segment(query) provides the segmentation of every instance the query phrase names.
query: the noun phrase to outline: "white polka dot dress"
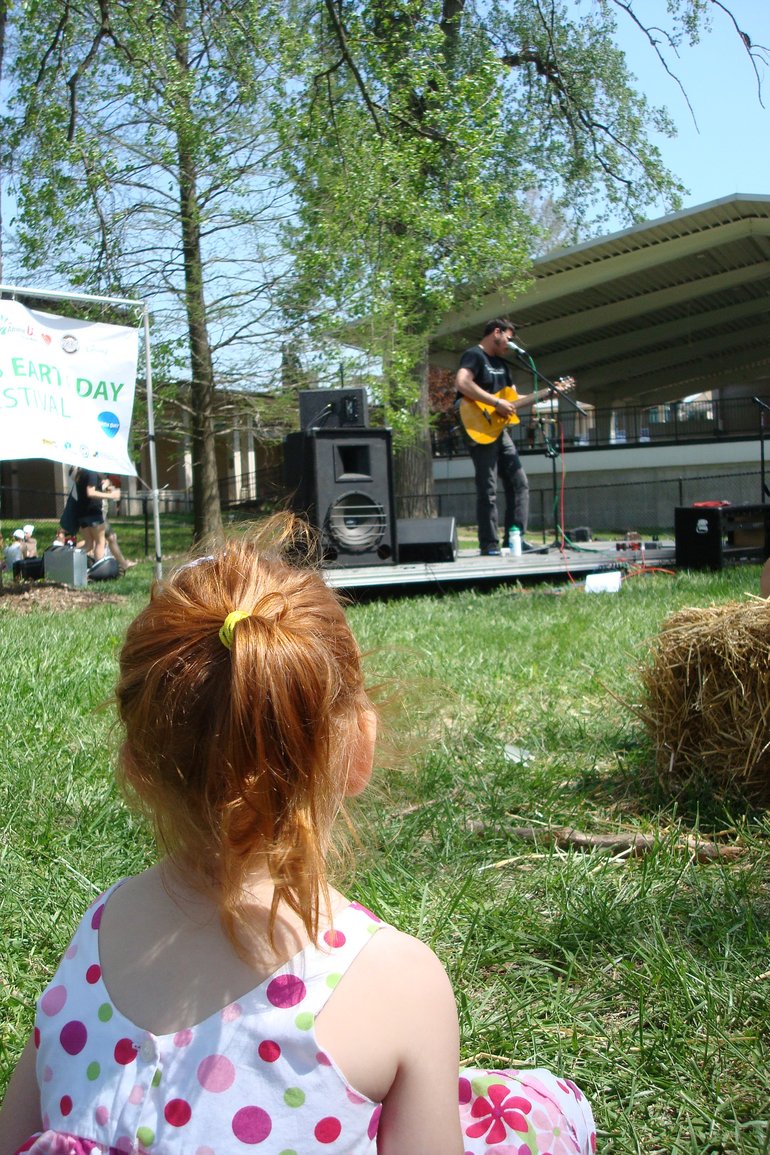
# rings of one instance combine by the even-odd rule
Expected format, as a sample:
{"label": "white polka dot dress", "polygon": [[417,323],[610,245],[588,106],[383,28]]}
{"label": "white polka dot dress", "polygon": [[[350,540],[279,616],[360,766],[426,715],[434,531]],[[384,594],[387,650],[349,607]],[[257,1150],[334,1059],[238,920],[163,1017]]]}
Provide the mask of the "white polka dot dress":
{"label": "white polka dot dress", "polygon": [[[341,911],[317,947],[310,945],[252,991],[196,1025],[169,1035],[156,1035],[138,1028],[114,1007],[101,976],[97,931],[112,888],[86,913],[52,981],[38,1001],[35,1035],[44,1132],[31,1137],[15,1155],[264,1155],[374,1155],[381,1107],[352,1088],[315,1039],[314,1020],[356,956],[384,924],[356,902]],[[460,1072],[458,1098],[464,1155],[593,1155],[596,1149],[595,1125],[589,1103],[576,1085],[545,1070],[499,1071],[467,1069]]]}
{"label": "white polka dot dress", "polygon": [[108,1152],[112,1155],[238,1155],[252,1151],[260,1155],[362,1155],[375,1151],[380,1106],[357,1092],[318,1045],[313,1022],[342,976],[382,923],[357,903],[344,908],[317,947],[310,945],[247,995],[196,1025],[171,1035],[155,1035],[133,1025],[113,1004],[102,979],[98,948],[98,931],[104,907],[114,887],[86,913],[52,981],[39,999],[36,1021],[37,1068],[44,1130],[80,1139],[80,1146],[60,1147],[63,1153]]}

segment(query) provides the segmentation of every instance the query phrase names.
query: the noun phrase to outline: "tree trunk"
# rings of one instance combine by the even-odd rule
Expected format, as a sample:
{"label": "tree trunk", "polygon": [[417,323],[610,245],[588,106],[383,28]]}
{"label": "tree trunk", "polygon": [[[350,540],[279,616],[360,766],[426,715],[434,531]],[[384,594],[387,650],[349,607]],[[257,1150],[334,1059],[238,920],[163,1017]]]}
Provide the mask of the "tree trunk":
{"label": "tree trunk", "polygon": [[[197,197],[195,161],[192,150],[184,135],[186,126],[183,122],[177,133],[181,221],[186,307],[191,361],[192,461],[194,535],[196,541],[205,540],[213,544],[222,540],[224,535],[221,513],[215,445],[215,429],[213,407],[215,383],[212,357],[208,338],[200,228],[200,213]],[[176,21],[180,35],[186,28],[186,1],[178,0],[176,7]],[[184,38],[181,34],[176,56],[184,70],[188,66],[184,51]]]}
{"label": "tree trunk", "polygon": [[206,323],[202,265],[194,182],[184,175],[184,160],[180,182],[186,302],[191,359],[192,459],[194,534],[196,540],[221,541],[224,535],[221,514],[215,446],[213,405],[215,385],[213,367]]}
{"label": "tree trunk", "polygon": [[437,516],[438,510],[433,474],[433,461],[429,427],[429,406],[427,360],[414,369],[420,380],[420,397],[413,407],[414,412],[420,419],[413,440],[394,455],[394,467],[397,516],[404,518],[432,518]]}

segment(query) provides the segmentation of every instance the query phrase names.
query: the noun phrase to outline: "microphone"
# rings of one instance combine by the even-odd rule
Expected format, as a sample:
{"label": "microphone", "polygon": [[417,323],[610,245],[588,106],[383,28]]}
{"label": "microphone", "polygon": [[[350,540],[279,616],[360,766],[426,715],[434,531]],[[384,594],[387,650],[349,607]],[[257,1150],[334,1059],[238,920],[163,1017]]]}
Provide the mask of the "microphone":
{"label": "microphone", "polygon": [[510,350],[519,353],[520,355],[528,357],[527,351],[513,341],[509,339],[507,343]]}

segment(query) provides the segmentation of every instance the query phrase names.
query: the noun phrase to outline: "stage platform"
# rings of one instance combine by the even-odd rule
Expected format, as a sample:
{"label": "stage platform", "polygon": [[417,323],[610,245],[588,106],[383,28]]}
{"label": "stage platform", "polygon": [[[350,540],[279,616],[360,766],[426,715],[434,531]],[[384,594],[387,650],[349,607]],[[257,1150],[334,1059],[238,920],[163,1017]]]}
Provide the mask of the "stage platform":
{"label": "stage platform", "polygon": [[460,551],[454,562],[418,563],[353,567],[327,566],[323,573],[329,586],[348,592],[354,599],[366,596],[409,596],[420,593],[440,593],[469,588],[490,588],[509,583],[530,584],[541,582],[559,583],[585,579],[588,574],[641,568],[673,568],[675,559],[674,542],[645,542],[643,563],[640,549],[619,548],[615,542],[582,542],[580,548],[543,547],[519,556],[483,557],[473,550]]}

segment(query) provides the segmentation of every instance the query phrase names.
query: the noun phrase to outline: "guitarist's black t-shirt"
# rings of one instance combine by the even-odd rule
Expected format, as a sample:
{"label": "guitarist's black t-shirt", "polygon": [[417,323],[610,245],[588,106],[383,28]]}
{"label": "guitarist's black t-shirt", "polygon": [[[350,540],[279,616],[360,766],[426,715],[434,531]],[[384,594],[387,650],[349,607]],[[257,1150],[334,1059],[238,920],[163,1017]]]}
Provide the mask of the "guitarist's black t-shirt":
{"label": "guitarist's black t-shirt", "polygon": [[[487,392],[494,394],[512,383],[511,373],[509,364],[503,359],[496,356],[488,356],[480,346],[477,345],[466,350],[463,354],[460,361],[460,368],[468,369],[478,385]],[[461,398],[459,391],[456,395],[456,403]]]}

